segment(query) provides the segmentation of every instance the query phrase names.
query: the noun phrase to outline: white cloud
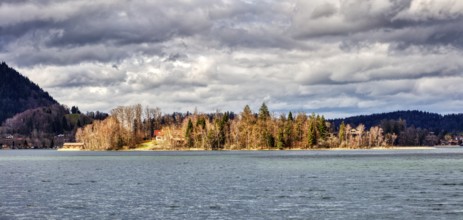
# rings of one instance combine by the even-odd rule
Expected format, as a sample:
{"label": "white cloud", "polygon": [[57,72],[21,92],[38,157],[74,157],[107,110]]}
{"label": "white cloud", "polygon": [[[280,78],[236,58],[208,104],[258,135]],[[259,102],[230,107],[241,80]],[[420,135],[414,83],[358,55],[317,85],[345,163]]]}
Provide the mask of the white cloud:
{"label": "white cloud", "polygon": [[431,0],[412,0],[409,9],[403,11],[397,15],[394,19],[403,19],[415,21],[438,20],[442,20],[455,19],[463,15],[463,2],[459,0],[437,0],[439,1]]}
{"label": "white cloud", "polygon": [[0,4],[0,58],[42,86],[61,103],[80,106],[83,110],[109,110],[115,106],[139,103],[160,107],[165,111],[192,111],[196,107],[202,111],[229,110],[240,112],[246,103],[256,108],[265,100],[274,112],[294,111],[315,111],[333,116],[403,109],[417,109],[440,112],[456,111],[462,104],[453,100],[461,97],[458,87],[461,83],[463,38],[461,34],[463,5],[460,1],[394,0],[375,0],[253,1],[184,1],[180,0],[172,1],[52,1],[44,0],[35,2],[23,1]]}

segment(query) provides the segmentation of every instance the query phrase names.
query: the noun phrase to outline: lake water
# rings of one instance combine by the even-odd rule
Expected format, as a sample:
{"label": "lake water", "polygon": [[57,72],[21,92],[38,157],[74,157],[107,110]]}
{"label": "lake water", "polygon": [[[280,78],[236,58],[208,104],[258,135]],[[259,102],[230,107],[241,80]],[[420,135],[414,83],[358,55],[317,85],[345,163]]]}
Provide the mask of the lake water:
{"label": "lake water", "polygon": [[207,152],[61,152],[45,150],[18,150],[0,151],[0,219],[237,219],[463,219],[463,149],[459,148],[428,150],[377,150],[321,151]]}

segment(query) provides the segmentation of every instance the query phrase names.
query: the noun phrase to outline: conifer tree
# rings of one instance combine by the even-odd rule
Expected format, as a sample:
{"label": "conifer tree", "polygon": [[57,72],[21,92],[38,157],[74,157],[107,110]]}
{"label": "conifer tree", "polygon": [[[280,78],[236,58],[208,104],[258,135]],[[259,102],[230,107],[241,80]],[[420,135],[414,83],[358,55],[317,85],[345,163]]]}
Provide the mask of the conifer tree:
{"label": "conifer tree", "polygon": [[318,122],[317,117],[316,119],[314,112],[310,117],[308,123],[308,137],[307,142],[309,147],[314,147],[316,144],[317,146],[317,126]]}
{"label": "conifer tree", "polygon": [[270,113],[267,106],[264,101],[264,103],[261,106],[259,110],[258,119],[264,121],[268,120],[270,117]]}
{"label": "conifer tree", "polygon": [[340,126],[339,129],[339,140],[341,144],[343,144],[341,143],[345,140],[346,132],[345,134],[346,127],[345,123],[343,122],[345,121],[343,121]]}
{"label": "conifer tree", "polygon": [[264,102],[260,108],[259,110],[258,119],[258,132],[259,130],[258,137],[258,143],[260,147],[270,148],[274,146],[275,140],[272,133],[270,127],[271,129],[270,123],[271,125],[271,117],[268,108]]}
{"label": "conifer tree", "polygon": [[293,132],[293,120],[289,120],[289,116],[287,121],[285,121],[284,128],[284,134],[283,132],[284,140],[284,145],[285,147],[289,147],[291,148],[293,144],[294,135]]}
{"label": "conifer tree", "polygon": [[279,149],[283,149],[285,147],[284,138],[284,129],[280,127],[279,129],[278,127],[278,132],[276,140],[276,147]]}
{"label": "conifer tree", "polygon": [[290,121],[294,121],[294,120],[291,110],[288,115],[288,120]]}
{"label": "conifer tree", "polygon": [[319,137],[323,140],[326,138],[327,130],[326,122],[324,116],[318,117],[320,116],[317,116],[317,120],[318,128]]}
{"label": "conifer tree", "polygon": [[188,122],[185,134],[185,136],[187,147],[192,147],[194,146],[193,129],[193,124],[191,120],[192,119],[188,119]]}

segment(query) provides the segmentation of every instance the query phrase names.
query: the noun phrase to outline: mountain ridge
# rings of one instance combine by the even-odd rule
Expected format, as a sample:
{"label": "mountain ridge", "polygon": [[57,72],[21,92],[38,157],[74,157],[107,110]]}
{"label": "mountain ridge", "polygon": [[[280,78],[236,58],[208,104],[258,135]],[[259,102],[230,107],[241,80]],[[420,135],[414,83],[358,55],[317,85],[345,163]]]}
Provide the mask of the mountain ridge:
{"label": "mountain ridge", "polygon": [[55,99],[51,97],[48,93],[20,73],[8,66],[5,62],[0,62],[0,125],[7,119],[12,117],[17,114],[25,111],[31,109],[59,104]]}

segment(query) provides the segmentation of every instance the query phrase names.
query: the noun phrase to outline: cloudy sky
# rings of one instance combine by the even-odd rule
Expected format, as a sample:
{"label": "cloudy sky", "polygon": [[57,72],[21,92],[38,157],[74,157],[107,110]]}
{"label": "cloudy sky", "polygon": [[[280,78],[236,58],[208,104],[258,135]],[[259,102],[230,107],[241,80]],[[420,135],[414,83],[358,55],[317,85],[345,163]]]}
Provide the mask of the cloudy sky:
{"label": "cloudy sky", "polygon": [[441,113],[463,112],[463,5],[462,0],[177,0],[59,0],[0,0],[0,59],[37,83],[62,104],[77,105],[84,111],[102,110],[107,111],[119,105],[140,104],[159,107],[165,112],[198,110],[202,112],[212,112],[216,110],[240,112],[247,103],[255,110],[265,101],[273,112],[302,111],[325,114],[328,118],[409,109],[415,109]]}

